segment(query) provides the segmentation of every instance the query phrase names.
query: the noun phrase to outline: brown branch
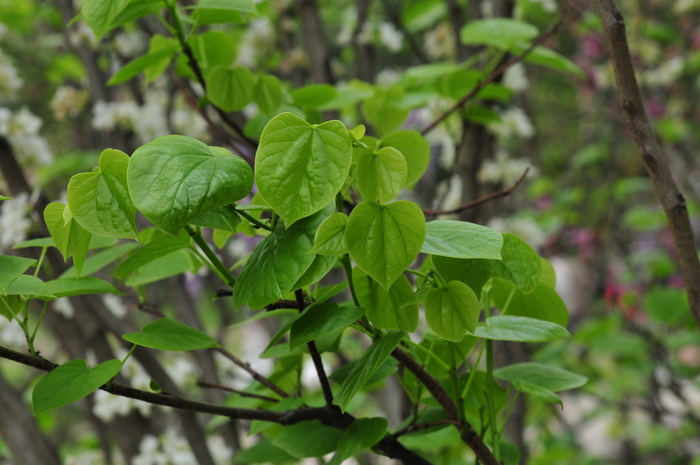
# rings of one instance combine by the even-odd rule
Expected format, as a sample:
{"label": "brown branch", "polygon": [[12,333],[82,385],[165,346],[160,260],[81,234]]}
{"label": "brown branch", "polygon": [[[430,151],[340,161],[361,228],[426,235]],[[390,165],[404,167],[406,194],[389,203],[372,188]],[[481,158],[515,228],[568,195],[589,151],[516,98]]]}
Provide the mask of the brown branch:
{"label": "brown branch", "polygon": [[604,33],[611,59],[620,101],[627,125],[639,150],[647,171],[653,182],[658,196],[669,222],[674,241],[680,267],[688,295],[690,307],[699,327],[700,325],[700,265],[695,240],[684,197],[675,183],[664,153],[656,137],[648,117],[636,78],[627,40],[624,19],[612,0],[595,0],[593,4],[602,22]]}
{"label": "brown branch", "polygon": [[228,392],[234,393],[242,397],[253,398],[262,400],[270,402],[278,402],[279,400],[274,398],[258,394],[250,393],[232,388],[215,383],[213,383],[201,380],[197,380],[197,385],[204,388],[216,389]]}
{"label": "brown branch", "polygon": [[434,216],[452,214],[456,214],[500,197],[508,196],[518,188],[529,172],[530,168],[528,166],[525,170],[512,186],[490,193],[456,208],[447,210],[440,210],[424,209],[423,211],[426,216]]}
{"label": "brown branch", "polygon": [[474,429],[469,422],[460,422],[457,408],[453,401],[448,394],[443,388],[438,380],[429,373],[415,360],[406,352],[399,348],[395,348],[391,355],[397,360],[417,378],[428,390],[448,415],[449,419],[457,423],[456,427],[460,431],[460,436],[464,443],[470,447],[480,461],[485,465],[500,465],[498,461],[488,447]]}
{"label": "brown branch", "polygon": [[400,437],[400,436],[427,429],[438,426],[448,425],[463,426],[462,422],[447,419],[443,419],[426,423],[411,425],[399,430],[392,434],[393,437]]}
{"label": "brown branch", "polygon": [[215,350],[223,355],[250,374],[253,378],[283,398],[290,397],[287,393],[271,381],[254,370],[249,363],[245,362],[224,348],[220,347],[213,350]]}
{"label": "brown branch", "polygon": [[420,132],[423,136],[429,133],[450,115],[461,108],[481,91],[485,87],[490,84],[505,72],[509,68],[525,59],[537,46],[555,34],[562,23],[565,14],[565,10],[563,10],[555,23],[546,31],[541,35],[526,49],[518,55],[505,62],[490,74],[487,78],[480,82],[468,93],[447,110],[441,114]]}

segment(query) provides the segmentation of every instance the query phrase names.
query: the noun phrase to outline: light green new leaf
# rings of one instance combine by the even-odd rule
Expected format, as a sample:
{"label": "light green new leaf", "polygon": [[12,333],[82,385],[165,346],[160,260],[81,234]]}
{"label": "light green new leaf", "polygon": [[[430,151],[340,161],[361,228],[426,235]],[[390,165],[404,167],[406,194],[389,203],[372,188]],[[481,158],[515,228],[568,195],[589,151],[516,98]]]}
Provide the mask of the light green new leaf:
{"label": "light green new leaf", "polygon": [[48,229],[54,241],[55,246],[59,249],[65,260],[72,256],[75,267],[79,275],[88,250],[91,234],[74,219],[68,207],[62,203],[56,202],[48,204],[44,211],[44,218]]}
{"label": "light green new leaf", "polygon": [[139,332],[122,334],[122,337],[127,341],[140,346],[161,350],[174,351],[186,351],[209,348],[214,348],[219,347],[218,343],[208,335],[200,330],[185,325],[167,318],[161,318],[148,324]]}
{"label": "light green new leaf", "polygon": [[107,149],[102,152],[99,159],[99,171],[74,175],[69,182],[67,192],[68,205],[75,220],[84,228],[92,234],[108,237],[138,239],[135,223],[136,208],[131,201],[127,187],[127,170],[129,163],[129,157],[123,152],[112,149]]}
{"label": "light green new leaf", "polygon": [[[543,46],[537,46],[525,57],[524,61],[531,64],[542,66],[558,71],[568,72],[581,78],[585,78],[585,74],[581,68],[572,61],[555,51]],[[510,47],[511,54],[518,55],[528,48],[530,44],[526,43],[518,43]]]}
{"label": "light green new leaf", "polygon": [[341,386],[335,398],[336,402],[344,412],[349,403],[357,393],[368,381],[376,371],[380,368],[403,337],[404,333],[396,331],[392,331],[383,335],[379,339],[375,340],[372,346],[357,360],[349,374]]}
{"label": "light green new leaf", "polygon": [[248,258],[245,266],[238,279],[234,288],[233,304],[239,307],[245,304],[256,310],[266,305],[282,298],[288,293],[294,290],[294,286],[305,273],[316,259],[316,255],[308,253],[311,249],[315,232],[319,224],[333,211],[330,203],[325,209],[286,228],[282,223],[278,224],[274,231],[259,244]]}
{"label": "light green new leaf", "polygon": [[282,449],[296,458],[319,457],[335,450],[340,439],[343,434],[343,431],[323,424],[319,421],[316,420],[312,421],[306,421],[284,427],[272,441],[274,445]]}
{"label": "light green new leaf", "polygon": [[8,197],[0,194],[0,201],[5,200],[11,200],[11,197]]}
{"label": "light green new leaf", "polygon": [[489,267],[491,276],[507,280],[513,283],[520,290],[525,293],[533,292],[540,282],[541,270],[542,267],[540,258],[536,251],[524,241],[515,235],[503,233],[503,246],[501,250],[502,261],[489,261]]}
{"label": "light green new leaf", "polygon": [[525,382],[533,384],[555,392],[577,388],[583,386],[589,378],[560,368],[546,365],[534,362],[526,362],[511,365],[496,369],[493,373],[494,377],[511,382]]}
{"label": "light green new leaf", "polygon": [[249,13],[253,14],[258,13],[253,0],[201,0],[194,5],[187,8],[194,9],[211,9],[232,10],[244,13]]}
{"label": "light green new leaf", "polygon": [[333,200],[336,194],[342,187],[349,172],[352,155],[351,139],[344,125],[338,121],[331,121],[318,125],[312,125],[290,113],[283,113],[273,118],[264,128],[256,155],[255,179],[261,195],[289,226],[299,219],[306,217],[320,210]]}
{"label": "light green new leaf", "polygon": [[472,289],[464,283],[457,281],[451,281],[446,286],[434,288],[430,291],[427,297],[425,311],[426,320],[430,328],[441,338],[456,342],[461,340],[467,332],[473,333],[478,322],[481,309],[478,298]]}
{"label": "light green new leaf", "polygon": [[232,111],[241,110],[253,100],[253,91],[255,84],[255,79],[252,73],[248,68],[240,66],[229,67],[227,66],[216,66],[207,74],[207,94],[211,102],[220,108],[226,111]]}
{"label": "light green new leaf", "polygon": [[426,236],[421,252],[435,256],[469,259],[501,259],[501,249],[503,245],[503,236],[497,231],[487,227],[463,221],[443,220],[436,220],[426,223]]}
{"label": "light green new leaf", "polygon": [[[120,244],[109,248],[94,254],[86,258],[83,266],[82,273],[84,276],[88,276],[104,268],[131,251],[137,248],[139,244],[134,242]],[[78,277],[74,267],[70,267],[59,276],[60,278],[74,277]]]}
{"label": "light green new leaf", "polygon": [[328,463],[328,465],[340,465],[342,461],[370,448],[380,441],[387,431],[388,423],[385,418],[375,417],[377,418],[362,418],[355,421],[346,429],[338,444],[336,453]]}
{"label": "light green new leaf", "polygon": [[83,398],[98,389],[116,376],[122,365],[120,360],[108,360],[88,369],[85,360],[77,359],[65,363],[43,376],[32,390],[32,398],[33,412],[36,414],[49,409],[69,404]]}
{"label": "light green new leaf", "polygon": [[189,247],[191,241],[186,234],[179,234],[178,236],[162,235],[152,240],[130,254],[119,266],[114,272],[114,276],[118,279],[123,279],[128,275],[137,269],[159,258],[175,252],[175,251]]}
{"label": "light green new leaf", "polygon": [[336,212],[324,220],[319,226],[315,235],[313,248],[308,252],[323,255],[340,256],[348,252],[347,246],[345,242],[345,230],[348,220],[348,216],[340,212]]}
{"label": "light green new leaf", "polygon": [[167,255],[159,257],[141,266],[132,273],[124,280],[124,285],[132,287],[141,286],[158,281],[187,272],[191,272],[195,273],[202,264],[189,250],[182,250],[177,250]]}
{"label": "light green new leaf", "polygon": [[42,300],[52,300],[56,299],[56,296],[46,291],[46,283],[40,279],[34,276],[25,274],[19,276],[12,284],[8,290],[6,295],[18,295],[25,296]]}
{"label": "light green new leaf", "polygon": [[21,257],[2,255],[0,255],[0,294],[7,295],[7,292],[11,285],[18,277],[22,275],[31,267],[36,266],[38,260]]}
{"label": "light green new leaf", "polygon": [[354,267],[352,277],[356,295],[361,306],[366,309],[370,322],[380,329],[385,329],[412,332],[417,329],[419,314],[417,303],[413,302],[413,288],[405,275],[399,276],[390,287],[388,291],[381,287],[378,282],[373,279],[358,267]]}
{"label": "light green new leaf", "polygon": [[390,133],[380,140],[379,148],[390,147],[396,148],[404,157],[407,163],[407,169],[406,186],[410,187],[417,183],[423,175],[428,167],[430,160],[430,148],[425,138],[416,131],[406,130],[401,130]]}
{"label": "light green new leaf", "polygon": [[83,0],[81,12],[87,23],[91,28],[98,40],[103,35],[114,27],[112,23],[127,5],[130,0]]}
{"label": "light green new leaf", "polygon": [[131,157],[127,173],[129,192],[134,205],[153,223],[171,234],[175,234],[191,220],[205,212],[213,210],[223,205],[230,204],[247,196],[252,187],[253,179],[251,168],[243,159],[221,148],[208,146],[194,139],[185,136],[171,135],[161,137],[137,149]]}
{"label": "light green new leaf", "polygon": [[569,333],[563,326],[550,322],[527,317],[498,315],[488,318],[485,324],[477,326],[474,333],[477,337],[494,340],[499,340],[521,342],[546,342],[565,337],[570,337]]}
{"label": "light green new leaf", "polygon": [[384,289],[388,289],[391,285],[415,259],[423,244],[425,236],[425,219],[421,209],[414,203],[407,201],[399,201],[387,204],[365,201],[356,206],[350,215],[345,233],[346,242],[351,256],[360,268],[381,284]]}
{"label": "light green new leaf", "polygon": [[22,311],[26,302],[21,296],[15,295],[0,295],[0,314],[6,318],[11,322],[19,312]]}
{"label": "light green new leaf", "polygon": [[282,87],[279,79],[275,76],[267,73],[266,75],[260,76],[253,90],[253,96],[254,100],[262,112],[270,116],[274,115],[275,110],[279,109],[282,99]]}
{"label": "light green new leaf", "polygon": [[337,93],[335,86],[327,84],[313,84],[295,89],[289,93],[294,104],[304,109],[309,108],[314,109],[319,107],[330,101],[336,97]]}
{"label": "light green new leaf", "polygon": [[290,350],[300,345],[316,339],[321,336],[335,332],[348,326],[364,315],[364,308],[341,306],[331,303],[324,303],[306,309],[294,322],[291,327],[290,334]]}
{"label": "light green new leaf", "polygon": [[175,54],[180,50],[180,46],[176,40],[164,37],[156,34],[151,38],[151,42],[148,53],[131,60],[120,69],[108,80],[107,84],[111,86],[123,83],[135,77],[141,73],[152,70],[147,79],[147,82],[151,82],[153,77],[158,77],[169,64]]}
{"label": "light green new leaf", "polygon": [[539,31],[536,27],[530,24],[516,19],[508,18],[488,18],[471,21],[461,29],[460,34],[461,41],[465,44],[470,45],[489,45],[502,49],[506,49],[523,41],[528,41],[536,37]]}
{"label": "light green new leaf", "polygon": [[542,282],[530,293],[526,294],[514,288],[514,285],[508,282],[500,280],[496,280],[492,283],[491,292],[491,298],[496,305],[503,310],[508,301],[507,315],[523,316],[552,322],[564,326],[568,324],[569,316],[566,304],[552,287]]}
{"label": "light green new leaf", "polygon": [[45,283],[45,291],[49,294],[53,295],[57,298],[80,295],[91,294],[108,294],[125,295],[107,281],[94,277],[83,277],[81,278],[61,278],[49,281]]}
{"label": "light green new leaf", "polygon": [[361,152],[354,171],[360,192],[363,198],[370,201],[378,201],[384,203],[391,202],[405,185],[407,177],[407,164],[403,154],[393,147],[385,147],[377,151],[371,150]]}

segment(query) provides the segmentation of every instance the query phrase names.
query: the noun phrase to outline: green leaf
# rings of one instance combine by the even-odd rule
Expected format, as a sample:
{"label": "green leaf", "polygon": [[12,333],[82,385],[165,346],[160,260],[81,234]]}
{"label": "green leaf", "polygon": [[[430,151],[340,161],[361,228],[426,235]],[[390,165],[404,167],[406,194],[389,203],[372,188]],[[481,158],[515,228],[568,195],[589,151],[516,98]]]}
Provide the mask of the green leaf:
{"label": "green leaf", "polygon": [[441,338],[456,342],[461,341],[467,332],[473,333],[478,322],[481,309],[478,298],[472,289],[462,282],[452,281],[445,286],[431,289],[427,297],[425,311],[426,320],[430,328]]}
{"label": "green leaf", "polygon": [[284,427],[272,441],[274,445],[282,449],[286,452],[298,458],[315,457],[319,457],[335,450],[340,439],[343,434],[341,430],[333,428],[325,425],[319,421],[305,421]]}
{"label": "green leaf", "polygon": [[544,283],[540,283],[533,292],[526,294],[514,288],[513,284],[503,281],[494,281],[492,284],[491,297],[496,305],[503,309],[507,301],[511,299],[507,309],[507,314],[517,316],[523,316],[551,322],[564,326],[568,325],[569,317],[567,307],[561,298],[553,288]]}
{"label": "green leaf", "polygon": [[80,273],[90,242],[91,234],[81,226],[72,216],[67,206],[61,203],[54,202],[47,205],[44,211],[44,218],[48,229],[54,241],[55,246],[59,249],[65,260],[72,256],[76,270]]}
{"label": "green leaf", "polygon": [[489,261],[489,267],[491,276],[507,280],[513,283],[517,288],[525,293],[531,292],[535,290],[540,282],[541,268],[542,267],[540,258],[536,251],[524,241],[518,237],[504,232],[503,237],[503,246],[501,251],[502,261]]}
{"label": "green leaf", "polygon": [[[83,266],[82,273],[83,275],[88,276],[104,268],[131,251],[138,247],[137,243],[131,242],[118,245],[97,253],[86,258]],[[74,277],[78,277],[74,267],[70,267],[60,275],[61,278]]]}
{"label": "green leaf", "polygon": [[556,273],[554,268],[550,261],[540,256],[541,262],[541,271],[540,282],[547,285],[552,288],[556,288]]}
{"label": "green leaf", "polygon": [[410,109],[400,107],[396,102],[403,97],[403,90],[395,87],[387,89],[377,88],[371,97],[365,99],[362,104],[362,112],[365,117],[379,135],[387,134],[397,129],[407,118],[410,113]]}
{"label": "green leaf", "polygon": [[348,220],[348,216],[340,212],[336,212],[324,220],[319,226],[315,234],[314,243],[313,248],[309,251],[317,254],[324,255],[340,256],[348,252],[347,246],[345,242],[345,235],[344,235]]}
{"label": "green leaf", "polygon": [[430,161],[430,148],[425,138],[416,131],[406,130],[399,130],[389,134],[382,139],[379,144],[379,148],[392,147],[398,150],[404,157],[407,163],[407,167],[406,186],[412,186],[419,181],[427,169]]}
{"label": "green leaf", "polygon": [[57,298],[80,295],[91,294],[108,294],[125,295],[107,281],[94,277],[83,277],[81,278],[60,278],[46,282],[45,292],[53,295]]}
{"label": "green leaf", "polygon": [[549,390],[555,392],[577,388],[583,386],[589,378],[560,368],[533,362],[526,362],[511,365],[496,369],[493,373],[494,377],[513,383],[518,382],[526,382]]}
{"label": "green leaf", "polygon": [[131,287],[141,286],[147,284],[187,272],[196,272],[201,263],[195,259],[188,250],[178,250],[167,255],[155,259],[138,268],[125,279],[124,284]]}
{"label": "green leaf", "polygon": [[383,288],[373,279],[358,267],[354,267],[352,277],[356,295],[361,306],[366,309],[370,322],[380,329],[386,329],[412,332],[417,329],[419,315],[417,303],[411,302],[413,295],[413,288],[405,275],[400,275],[387,291]]}
{"label": "green leaf", "polygon": [[538,29],[534,26],[519,20],[508,18],[487,18],[471,21],[461,29],[460,34],[461,41],[465,44],[470,45],[488,45],[503,49],[507,49],[512,46],[517,44],[522,41],[528,41],[535,38],[538,34]]}
{"label": "green leaf", "polygon": [[337,90],[334,86],[327,84],[313,84],[295,89],[290,93],[294,104],[302,108],[307,108],[314,109],[320,107],[337,96]]}
{"label": "green leaf", "polygon": [[[579,66],[567,58],[552,50],[543,46],[536,46],[524,59],[525,62],[532,64],[546,67],[556,71],[560,71],[573,74],[580,78],[585,78],[585,74]],[[510,47],[511,54],[518,55],[528,48],[530,44],[522,43],[518,43]]]}
{"label": "green leaf", "polygon": [[333,200],[337,192],[342,188],[349,171],[352,155],[351,139],[344,125],[338,121],[331,121],[318,125],[311,125],[302,119],[290,113],[282,113],[274,118],[265,126],[256,155],[256,182],[262,196],[289,226],[299,219],[306,217],[320,210]]}
{"label": "green leaf", "polygon": [[5,200],[11,200],[11,197],[8,197],[0,194],[0,201]]}
{"label": "green leaf", "polygon": [[380,368],[403,337],[404,333],[395,331],[392,331],[375,340],[372,345],[356,362],[347,378],[342,385],[335,398],[336,403],[345,411],[349,403],[357,393],[368,381],[376,371]]}
{"label": "green leaf", "polygon": [[15,295],[11,295],[7,296],[3,295],[0,295],[0,314],[6,318],[10,321],[14,319],[17,314],[23,310],[25,304],[25,300],[21,296]]}
{"label": "green leaf", "polygon": [[46,283],[40,279],[34,276],[24,274],[26,275],[20,275],[12,284],[8,290],[7,295],[18,295],[25,296],[42,300],[52,300],[56,299],[56,296],[46,291]]}
{"label": "green leaf", "polygon": [[197,329],[182,324],[167,318],[161,318],[146,325],[140,332],[132,333],[127,333],[121,336],[127,341],[140,346],[161,350],[174,351],[188,351],[193,350],[219,347],[219,345],[215,340],[205,333]]}
{"label": "green leaf", "polygon": [[99,171],[74,175],[70,180],[67,190],[68,205],[75,220],[85,229],[92,234],[108,237],[138,239],[135,223],[136,208],[131,201],[127,188],[126,175],[129,162],[129,157],[123,152],[112,149],[107,149],[102,152],[99,159]]}
{"label": "green leaf", "polygon": [[384,289],[388,289],[392,284],[414,260],[422,247],[425,236],[425,220],[421,209],[414,203],[407,201],[399,201],[387,204],[365,201],[356,206],[351,213],[345,232],[345,238],[351,256],[360,268],[381,284]]}
{"label": "green leaf", "polygon": [[201,0],[193,6],[187,7],[193,9],[213,9],[232,10],[247,13],[255,14],[257,11],[255,4],[252,0]]}
{"label": "green leaf", "polygon": [[290,350],[300,345],[314,340],[323,335],[335,332],[348,326],[364,315],[364,308],[341,306],[331,303],[325,303],[308,308],[302,313],[300,317],[295,320],[291,327],[290,334]]}
{"label": "green leaf", "polygon": [[174,55],[180,50],[180,46],[176,40],[167,38],[160,35],[154,35],[151,39],[148,53],[132,60],[127,63],[108,80],[107,84],[111,86],[120,84],[126,82],[144,72],[150,70],[155,70],[147,77],[147,83],[153,81],[155,77],[159,76],[162,72],[170,63]]}
{"label": "green leaf", "polygon": [[194,139],[185,136],[172,135],[161,137],[137,149],[131,157],[127,174],[129,191],[134,204],[153,224],[174,235],[190,221],[203,213],[234,202],[248,195],[252,187],[253,179],[251,168],[243,159],[221,148],[208,146]]}
{"label": "green leaf", "polygon": [[7,295],[7,292],[12,283],[20,276],[24,274],[30,267],[36,266],[38,260],[21,257],[2,255],[0,255],[0,294]]}
{"label": "green leaf", "polygon": [[85,20],[94,32],[97,39],[113,28],[113,22],[130,1],[128,0],[83,0],[81,12]]}
{"label": "green leaf", "polygon": [[333,206],[329,204],[327,208],[286,228],[283,223],[278,224],[274,231],[259,244],[248,258],[246,264],[235,285],[233,298],[235,306],[240,307],[245,304],[254,309],[259,309],[282,298],[288,293],[294,290],[294,286],[309,268],[315,260],[316,256],[308,253],[311,249],[314,235],[318,226],[332,211]]}
{"label": "green leaf", "polygon": [[332,458],[328,465],[340,465],[342,461],[370,448],[380,441],[386,433],[388,425],[386,418],[375,417],[377,418],[362,418],[355,421],[346,429],[339,441],[336,453]]}
{"label": "green leaf", "polygon": [[252,446],[245,449],[239,449],[236,453],[236,463],[247,464],[274,464],[297,463],[298,459],[277,446],[273,445],[271,441],[263,438],[257,442]]}
{"label": "green leaf", "polygon": [[275,76],[267,73],[259,78],[253,90],[253,96],[254,100],[262,112],[268,115],[272,116],[279,107],[282,101],[282,87],[279,79]]}
{"label": "green leaf", "polygon": [[503,245],[503,237],[499,232],[487,227],[463,221],[443,220],[437,220],[426,223],[426,236],[421,252],[428,254],[447,257],[467,259],[479,258],[501,260],[501,249]]}
{"label": "green leaf", "polygon": [[170,254],[178,250],[189,247],[192,241],[184,232],[176,236],[164,235],[159,235],[130,254],[119,266],[114,272],[114,276],[118,279],[123,279],[128,275],[137,269],[159,258]]}
{"label": "green leaf", "polygon": [[545,342],[565,337],[570,337],[569,333],[563,326],[550,322],[527,317],[513,316],[499,316],[489,317],[484,325],[480,325],[475,329],[474,334],[478,337],[486,339],[522,342]]}
{"label": "green leaf", "polygon": [[190,224],[227,231],[233,233],[237,232],[237,229],[241,222],[241,220],[237,213],[234,205],[224,205],[213,210],[205,212],[190,220],[189,221]]}
{"label": "green leaf", "polygon": [[393,147],[385,147],[377,151],[371,150],[365,150],[360,153],[355,170],[359,190],[364,200],[378,201],[383,203],[390,202],[401,190],[406,185],[407,171],[407,164],[403,154]]}
{"label": "green leaf", "polygon": [[34,414],[53,408],[69,404],[83,398],[98,389],[116,376],[122,365],[120,360],[108,360],[88,369],[85,360],[77,359],[64,363],[42,377],[32,391],[32,401]]}
{"label": "green leaf", "polygon": [[253,98],[253,91],[255,84],[255,78],[250,70],[242,66],[227,67],[222,65],[213,67],[207,76],[207,94],[211,102],[220,108],[226,111],[234,111],[241,110],[251,102]]}
{"label": "green leaf", "polygon": [[331,256],[315,255],[314,260],[304,273],[291,288],[294,289],[299,289],[314,284],[324,278],[328,273],[337,263],[337,257]]}

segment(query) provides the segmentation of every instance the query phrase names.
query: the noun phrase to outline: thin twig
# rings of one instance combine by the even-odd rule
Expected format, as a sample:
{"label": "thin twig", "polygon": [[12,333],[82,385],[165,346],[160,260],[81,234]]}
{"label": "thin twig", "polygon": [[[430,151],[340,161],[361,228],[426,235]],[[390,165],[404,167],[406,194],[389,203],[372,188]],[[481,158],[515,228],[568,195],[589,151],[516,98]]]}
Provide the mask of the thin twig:
{"label": "thin twig", "polygon": [[507,196],[516,190],[528,174],[530,169],[528,166],[512,186],[491,193],[469,202],[457,208],[446,210],[440,210],[424,209],[423,212],[426,216],[434,216],[452,214],[456,214],[500,197]]}
{"label": "thin twig", "polygon": [[700,265],[695,240],[684,197],[675,183],[665,154],[658,141],[648,117],[635,74],[627,40],[624,19],[612,0],[594,0],[594,6],[601,20],[605,37],[610,55],[620,100],[627,125],[639,150],[648,173],[653,181],[655,189],[669,222],[682,275],[684,279],[691,310],[699,327],[700,325]]}
{"label": "thin twig", "polygon": [[245,362],[221,346],[213,350],[215,350],[220,353],[247,372],[256,380],[283,398],[290,397],[287,393],[271,381],[253,369],[249,363]]}
{"label": "thin twig", "polygon": [[404,435],[427,429],[438,426],[448,425],[463,426],[462,422],[457,421],[448,419],[443,419],[425,423],[413,425],[410,425],[392,434],[392,436],[396,438]]}
{"label": "thin twig", "polygon": [[234,393],[243,397],[252,398],[258,399],[271,402],[277,402],[280,400],[274,398],[262,395],[247,392],[239,390],[218,384],[205,381],[201,380],[197,380],[197,385],[205,388],[222,390],[228,392]]}
{"label": "thin twig", "polygon": [[518,55],[505,62],[490,74],[487,78],[480,82],[468,93],[447,110],[441,114],[432,122],[421,131],[422,136],[429,133],[450,115],[461,108],[481,91],[485,87],[491,83],[508,69],[523,60],[540,44],[555,34],[562,23],[565,13],[564,9],[556,22],[545,32],[536,39],[528,48]]}

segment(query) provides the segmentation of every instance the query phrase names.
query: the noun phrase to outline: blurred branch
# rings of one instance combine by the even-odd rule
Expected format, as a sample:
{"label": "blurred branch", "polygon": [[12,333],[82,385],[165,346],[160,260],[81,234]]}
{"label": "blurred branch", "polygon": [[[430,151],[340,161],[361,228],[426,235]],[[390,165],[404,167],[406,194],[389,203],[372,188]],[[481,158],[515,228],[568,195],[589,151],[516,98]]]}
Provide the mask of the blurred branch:
{"label": "blurred branch", "polygon": [[664,153],[656,137],[648,117],[636,78],[627,40],[624,19],[612,0],[595,0],[593,4],[602,21],[603,31],[611,58],[619,97],[627,125],[639,150],[647,171],[653,182],[658,196],[668,219],[673,236],[681,272],[684,278],[690,306],[697,323],[700,327],[700,265],[693,231],[690,222],[685,199],[675,183]]}
{"label": "blurred branch", "polygon": [[307,53],[309,57],[311,75],[314,83],[325,83],[334,84],[335,80],[332,73],[326,39],[320,16],[320,10],[316,0],[301,0],[297,2],[299,16],[301,20],[302,38]]}
{"label": "blurred branch", "polygon": [[247,392],[228,387],[217,383],[213,383],[201,380],[197,380],[197,385],[204,388],[215,389],[228,392],[234,393],[242,397],[253,398],[270,402],[279,402],[279,400],[271,397],[266,396]]}
{"label": "blurred branch", "polygon": [[528,174],[530,169],[528,166],[512,186],[500,190],[486,195],[453,209],[445,210],[440,210],[424,209],[423,211],[425,215],[432,216],[451,214],[456,214],[500,197],[507,196],[516,190]]}
{"label": "blurred branch", "polygon": [[447,110],[441,114],[420,132],[423,136],[430,132],[449,116],[453,113],[461,108],[479,93],[485,87],[490,84],[505,72],[509,68],[522,61],[539,45],[555,34],[563,21],[566,11],[563,9],[558,18],[552,26],[535,40],[528,48],[518,55],[505,62],[490,74],[487,78],[480,82],[468,93]]}

